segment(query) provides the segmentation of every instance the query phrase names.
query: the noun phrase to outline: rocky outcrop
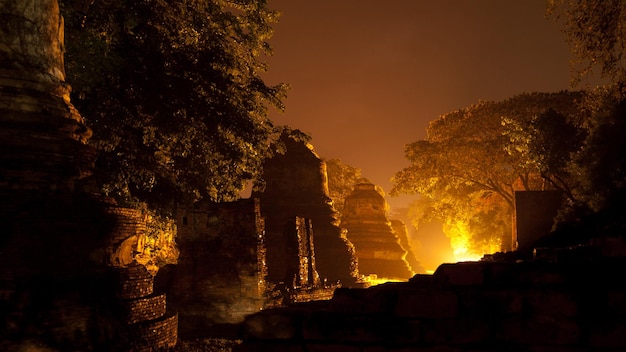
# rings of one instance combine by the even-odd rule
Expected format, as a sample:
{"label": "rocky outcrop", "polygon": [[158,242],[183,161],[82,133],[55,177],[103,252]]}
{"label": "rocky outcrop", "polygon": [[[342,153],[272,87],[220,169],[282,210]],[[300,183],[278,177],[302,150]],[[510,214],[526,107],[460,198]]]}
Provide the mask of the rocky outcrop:
{"label": "rocky outcrop", "polygon": [[359,273],[363,275],[375,275],[380,278],[395,279],[409,279],[413,274],[405,258],[407,252],[400,244],[399,239],[394,232],[386,213],[388,207],[384,198],[371,183],[361,183],[355,186],[353,191],[346,199],[341,221],[341,226],[347,229],[347,237],[355,246],[359,269]]}
{"label": "rocky outcrop", "polygon": [[338,225],[337,214],[328,195],[328,188],[325,164],[316,154],[311,146],[283,135],[281,141],[285,144],[286,152],[282,155],[277,155],[266,161],[263,167],[263,178],[265,182],[263,191],[254,191],[252,197],[260,199],[262,215],[265,219],[267,250],[268,281],[278,284],[291,284],[297,272],[285,271],[283,263],[285,255],[284,230],[290,220],[299,217],[310,220],[315,238],[315,257],[317,270],[321,279],[330,284],[338,281],[344,286],[354,286],[356,282],[356,264],[352,245],[342,235],[342,231]]}

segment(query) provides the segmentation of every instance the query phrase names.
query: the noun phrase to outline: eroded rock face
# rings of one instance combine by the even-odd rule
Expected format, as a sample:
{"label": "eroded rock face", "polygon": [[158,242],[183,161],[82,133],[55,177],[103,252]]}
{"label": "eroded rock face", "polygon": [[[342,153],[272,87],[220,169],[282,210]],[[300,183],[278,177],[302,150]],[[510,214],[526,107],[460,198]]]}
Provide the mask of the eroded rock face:
{"label": "eroded rock face", "polygon": [[384,198],[376,189],[374,184],[368,183],[360,183],[355,186],[353,191],[346,199],[341,221],[341,226],[347,229],[347,237],[355,246],[359,269],[359,273],[365,275],[376,275],[381,278],[398,279],[409,279],[413,274],[405,258],[407,251],[400,245],[399,240],[394,232],[386,215],[387,204]]}
{"label": "eroded rock face", "polygon": [[252,196],[261,199],[261,212],[265,220],[267,247],[268,281],[275,283],[290,283],[296,273],[286,272],[280,267],[285,255],[283,247],[280,242],[284,235],[284,229],[291,219],[300,217],[311,220],[314,237],[316,267],[321,280],[331,283],[340,281],[343,286],[351,286],[356,284],[356,264],[352,246],[342,235],[342,230],[338,227],[337,213],[333,207],[328,192],[326,165],[316,154],[310,146],[303,142],[298,142],[284,135],[282,139],[286,147],[286,154],[276,156],[265,163],[263,169],[263,176],[266,183],[263,192],[253,192]]}

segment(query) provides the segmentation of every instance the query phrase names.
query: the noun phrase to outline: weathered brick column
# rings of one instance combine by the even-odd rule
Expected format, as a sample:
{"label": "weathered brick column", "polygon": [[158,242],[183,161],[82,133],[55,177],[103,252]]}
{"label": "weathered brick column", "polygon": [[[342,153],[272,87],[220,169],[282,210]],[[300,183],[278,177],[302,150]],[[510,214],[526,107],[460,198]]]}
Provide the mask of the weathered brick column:
{"label": "weathered brick column", "polygon": [[126,339],[129,343],[125,347],[132,351],[148,352],[176,346],[178,336],[178,314],[167,311],[165,294],[154,294],[153,289],[154,277],[142,264],[134,263],[126,267],[117,269],[119,284],[117,296],[120,300],[122,318],[128,325]]}
{"label": "weathered brick column", "polygon": [[[120,351],[118,342],[123,334],[136,326],[137,346],[170,346],[176,335],[176,315],[161,314],[164,310],[162,297],[140,293],[140,299],[127,305],[129,330],[115,318],[116,299],[113,284],[107,274],[111,265],[123,267],[131,263],[133,242],[141,231],[141,223],[133,215],[133,210],[117,207],[106,198],[86,190],[85,179],[92,173],[96,152],[86,144],[92,133],[70,101],[70,88],[65,81],[63,23],[57,0],[0,0],[0,225],[0,346],[1,351],[44,350],[73,351],[109,350]],[[154,338],[146,331],[169,331]]]}

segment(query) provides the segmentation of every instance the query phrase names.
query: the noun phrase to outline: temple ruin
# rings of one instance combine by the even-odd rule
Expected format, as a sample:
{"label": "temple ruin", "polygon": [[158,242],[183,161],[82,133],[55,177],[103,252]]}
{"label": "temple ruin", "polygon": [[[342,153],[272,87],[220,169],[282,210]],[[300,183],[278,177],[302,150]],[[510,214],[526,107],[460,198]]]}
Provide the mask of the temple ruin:
{"label": "temple ruin", "polygon": [[414,274],[405,259],[407,252],[400,244],[400,240],[394,232],[390,222],[386,214],[388,206],[384,198],[376,189],[375,185],[370,183],[360,183],[355,185],[352,193],[346,198],[340,225],[347,229],[347,237],[355,246],[359,269],[359,273],[363,275],[374,275],[381,278],[406,280]]}
{"label": "temple ruin", "polygon": [[240,323],[246,315],[254,313],[265,307],[266,302],[266,246],[264,238],[264,222],[260,215],[259,201],[255,199],[244,199],[234,202],[215,203],[208,201],[201,201],[186,207],[181,207],[177,214],[176,221],[178,231],[177,241],[180,252],[179,261],[175,266],[162,270],[161,286],[167,289],[170,302],[179,313],[179,327],[181,336],[189,337],[199,335],[219,325]]}
{"label": "temple ruin", "polygon": [[0,217],[3,227],[0,244],[0,350],[45,350],[84,351],[95,350],[138,351],[175,345],[177,340],[176,313],[168,313],[164,296],[144,290],[135,291],[131,296],[119,294],[118,288],[125,283],[133,282],[133,250],[142,234],[142,219],[135,210],[118,207],[109,199],[98,194],[88,182],[96,156],[96,151],[86,144],[91,135],[80,114],[70,102],[70,89],[65,80],[63,56],[63,22],[56,0],[40,0],[4,1],[0,2],[0,157]]}
{"label": "temple ruin", "polygon": [[284,134],[280,141],[285,144],[286,152],[275,156],[263,164],[263,177],[265,184],[262,191],[254,191],[251,196],[261,201],[261,213],[265,220],[267,251],[268,281],[278,285],[292,285],[294,280],[298,275],[297,266],[287,265],[283,262],[289,254],[285,252],[289,246],[285,241],[285,227],[297,217],[308,219],[315,239],[315,265],[321,281],[330,284],[340,283],[344,287],[355,286],[357,279],[357,269],[352,244],[342,236],[342,231],[338,225],[337,214],[328,195],[328,189],[325,163],[318,157],[311,146],[303,142],[299,142]]}

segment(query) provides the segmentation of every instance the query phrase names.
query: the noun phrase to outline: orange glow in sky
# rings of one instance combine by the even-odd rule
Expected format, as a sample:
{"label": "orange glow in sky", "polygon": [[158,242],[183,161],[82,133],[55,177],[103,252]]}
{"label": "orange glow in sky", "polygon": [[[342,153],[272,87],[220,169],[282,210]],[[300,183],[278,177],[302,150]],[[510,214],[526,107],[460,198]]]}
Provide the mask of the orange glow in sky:
{"label": "orange glow in sky", "polygon": [[[546,0],[440,0],[436,1],[414,0],[317,0],[313,1],[269,0],[268,7],[282,13],[280,22],[274,25],[275,33],[270,42],[275,54],[269,60],[269,72],[263,76],[268,84],[289,83],[292,88],[287,97],[285,114],[271,110],[270,118],[278,124],[285,124],[311,134],[316,152],[323,158],[338,158],[350,165],[362,169],[363,175],[389,193],[391,187],[390,178],[408,164],[404,157],[404,145],[425,137],[427,123],[442,114],[465,107],[480,100],[502,100],[521,93],[538,91],[549,92],[567,89],[569,82],[569,50],[559,26],[544,17]],[[387,198],[391,206],[406,206],[412,197]]]}
{"label": "orange glow in sky", "polygon": [[[501,100],[526,92],[554,92],[569,88],[569,49],[559,25],[545,18],[546,0],[388,0],[317,0],[313,1],[269,0],[268,7],[282,13],[280,22],[274,25],[275,33],[270,43],[275,55],[268,60],[270,70],[263,76],[267,84],[288,83],[292,86],[286,101],[286,113],[271,110],[270,117],[276,124],[288,125],[311,134],[315,151],[323,158],[339,158],[346,164],[362,169],[362,175],[389,192],[393,175],[408,165],[404,155],[405,145],[424,138],[427,124],[442,114],[466,107],[481,100]],[[442,263],[475,258],[462,253],[461,246],[456,247],[456,257],[449,239],[444,236],[440,226],[428,229],[410,230],[410,237],[417,257],[429,271]],[[406,207],[414,196],[391,197],[386,196],[391,208]]]}

